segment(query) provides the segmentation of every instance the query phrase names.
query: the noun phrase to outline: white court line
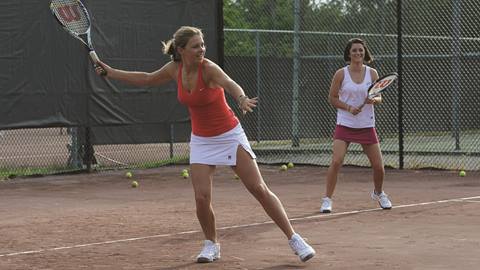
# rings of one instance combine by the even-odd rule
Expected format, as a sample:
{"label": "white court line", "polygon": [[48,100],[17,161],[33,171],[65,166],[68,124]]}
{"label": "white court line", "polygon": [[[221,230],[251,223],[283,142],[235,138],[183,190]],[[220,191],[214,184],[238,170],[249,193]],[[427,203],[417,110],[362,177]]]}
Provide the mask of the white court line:
{"label": "white court line", "polygon": [[[161,238],[199,233],[202,231],[197,230],[193,230],[191,231],[187,231],[168,234],[162,234],[140,237],[99,242],[91,243],[60,247],[42,249],[1,254],[0,257],[34,254],[52,251],[71,249],[85,247],[118,243],[125,242],[129,242],[148,239]],[[327,214],[322,214],[303,217],[295,218],[291,218],[290,221],[310,220],[313,219],[326,218],[334,216],[339,216],[356,214],[369,212],[383,210],[380,208],[371,208],[373,209],[355,210],[351,211]],[[453,202],[479,202],[470,200],[480,199],[480,196],[473,196],[475,197],[470,197],[433,201],[427,202],[394,206],[392,209],[406,208],[410,207],[421,206]],[[262,222],[239,225],[228,226],[219,228],[216,230],[226,230],[230,229],[251,227],[273,223],[273,221],[265,221],[267,222]]]}
{"label": "white court line", "polygon": [[476,203],[480,203],[480,201],[470,200],[466,200],[463,202]]}

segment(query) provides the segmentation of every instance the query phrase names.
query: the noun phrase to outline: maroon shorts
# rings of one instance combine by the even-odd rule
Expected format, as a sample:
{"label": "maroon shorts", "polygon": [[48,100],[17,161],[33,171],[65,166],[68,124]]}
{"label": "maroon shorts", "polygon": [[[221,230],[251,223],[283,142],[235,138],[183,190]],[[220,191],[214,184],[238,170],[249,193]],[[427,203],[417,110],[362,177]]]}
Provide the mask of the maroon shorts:
{"label": "maroon shorts", "polygon": [[334,135],[334,139],[341,140],[346,142],[350,142],[362,144],[375,144],[379,143],[378,137],[376,131],[375,127],[365,128],[352,128],[340,125],[336,125]]}

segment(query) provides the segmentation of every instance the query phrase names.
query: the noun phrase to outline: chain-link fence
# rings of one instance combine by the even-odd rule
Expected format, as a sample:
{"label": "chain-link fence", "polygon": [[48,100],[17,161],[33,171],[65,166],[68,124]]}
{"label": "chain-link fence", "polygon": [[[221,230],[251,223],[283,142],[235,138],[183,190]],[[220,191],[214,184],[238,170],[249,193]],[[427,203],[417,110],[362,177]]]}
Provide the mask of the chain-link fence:
{"label": "chain-link fence", "polygon": [[[398,91],[390,91],[383,95],[385,103],[375,107],[377,128],[386,166],[407,168],[480,169],[480,110],[478,105],[480,101],[479,76],[478,72],[480,56],[478,52],[480,39],[475,31],[479,23],[477,19],[480,13],[474,0],[450,0],[428,1],[409,0],[397,1],[380,0],[358,1],[290,1],[228,1],[225,7],[236,12],[226,12],[225,39],[225,68],[246,90],[249,95],[260,97],[260,104],[255,113],[244,119],[243,123],[258,155],[260,162],[275,163],[293,162],[310,164],[329,165],[331,159],[332,137],[336,115],[335,110],[327,101],[331,79],[336,70],[344,66],[343,53],[346,43],[351,38],[358,37],[366,40],[375,58],[373,65],[381,75],[394,71],[399,72],[401,77],[396,87]],[[351,145],[345,164],[368,166],[369,162],[359,145]]]}
{"label": "chain-link fence", "polygon": [[[258,96],[261,102],[255,112],[240,119],[261,163],[280,163],[291,162],[307,164],[329,165],[331,157],[332,134],[335,124],[336,112],[327,100],[331,80],[335,71],[344,65],[343,52],[347,40],[356,36],[366,40],[375,58],[373,65],[381,75],[393,71],[400,72],[400,79],[394,87],[399,91],[390,91],[383,96],[384,103],[375,107],[376,123],[386,166],[397,168],[430,168],[480,170],[480,95],[479,82],[480,38],[475,30],[480,27],[480,11],[475,0],[441,0],[431,1],[409,0],[324,0],[244,1],[224,0],[225,71],[244,88],[249,96]],[[65,128],[25,129],[0,131],[0,177],[72,171],[86,169],[85,128]],[[153,167],[176,162],[185,162],[188,158],[188,144],[173,141],[161,144],[93,145],[93,165],[99,168]],[[346,164],[370,166],[359,145],[351,145],[345,160]]]}
{"label": "chain-link fence", "polygon": [[[12,178],[18,175],[39,175],[87,170],[90,165],[93,169],[132,168],[151,168],[176,163],[188,163],[188,143],[176,143],[173,135],[170,143],[119,144],[105,145],[91,145],[85,142],[85,128],[79,127],[65,128],[24,129],[12,130],[4,130],[0,132],[0,179]],[[93,148],[88,150],[88,145]]]}

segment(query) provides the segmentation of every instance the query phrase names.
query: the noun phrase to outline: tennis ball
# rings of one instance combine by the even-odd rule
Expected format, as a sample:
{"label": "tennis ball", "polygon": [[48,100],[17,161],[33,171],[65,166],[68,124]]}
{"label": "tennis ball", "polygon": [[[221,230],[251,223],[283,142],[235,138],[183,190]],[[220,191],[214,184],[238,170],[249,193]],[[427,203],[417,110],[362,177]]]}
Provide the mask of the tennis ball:
{"label": "tennis ball", "polygon": [[182,171],[182,175],[186,173],[188,173],[188,169],[183,169]]}
{"label": "tennis ball", "polygon": [[182,177],[185,179],[189,177],[189,174],[187,170],[186,172],[184,172],[182,173]]}
{"label": "tennis ball", "polygon": [[295,165],[291,162],[290,161],[287,165],[288,168],[293,168],[294,166]]}
{"label": "tennis ball", "polygon": [[235,181],[236,180],[240,179],[240,178],[236,173],[234,176]]}
{"label": "tennis ball", "polygon": [[461,177],[465,177],[466,176],[466,172],[463,170],[462,169],[459,173],[460,178]]}
{"label": "tennis ball", "polygon": [[132,189],[133,188],[135,188],[139,186],[138,182],[134,180],[134,181],[131,182]]}
{"label": "tennis ball", "polygon": [[127,172],[125,173],[127,174],[125,174],[127,178],[132,178],[133,176],[133,174],[129,171]]}
{"label": "tennis ball", "polygon": [[280,170],[282,171],[286,171],[288,169],[287,165],[283,164],[282,166],[281,164]]}

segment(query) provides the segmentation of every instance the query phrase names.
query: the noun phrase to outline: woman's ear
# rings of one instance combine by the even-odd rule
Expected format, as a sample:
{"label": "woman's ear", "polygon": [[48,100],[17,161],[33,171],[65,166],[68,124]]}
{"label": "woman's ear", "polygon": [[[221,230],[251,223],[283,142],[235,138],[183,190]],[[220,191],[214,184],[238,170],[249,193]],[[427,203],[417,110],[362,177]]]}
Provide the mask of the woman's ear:
{"label": "woman's ear", "polygon": [[183,53],[184,49],[185,48],[179,47],[176,48],[177,54],[181,55]]}

